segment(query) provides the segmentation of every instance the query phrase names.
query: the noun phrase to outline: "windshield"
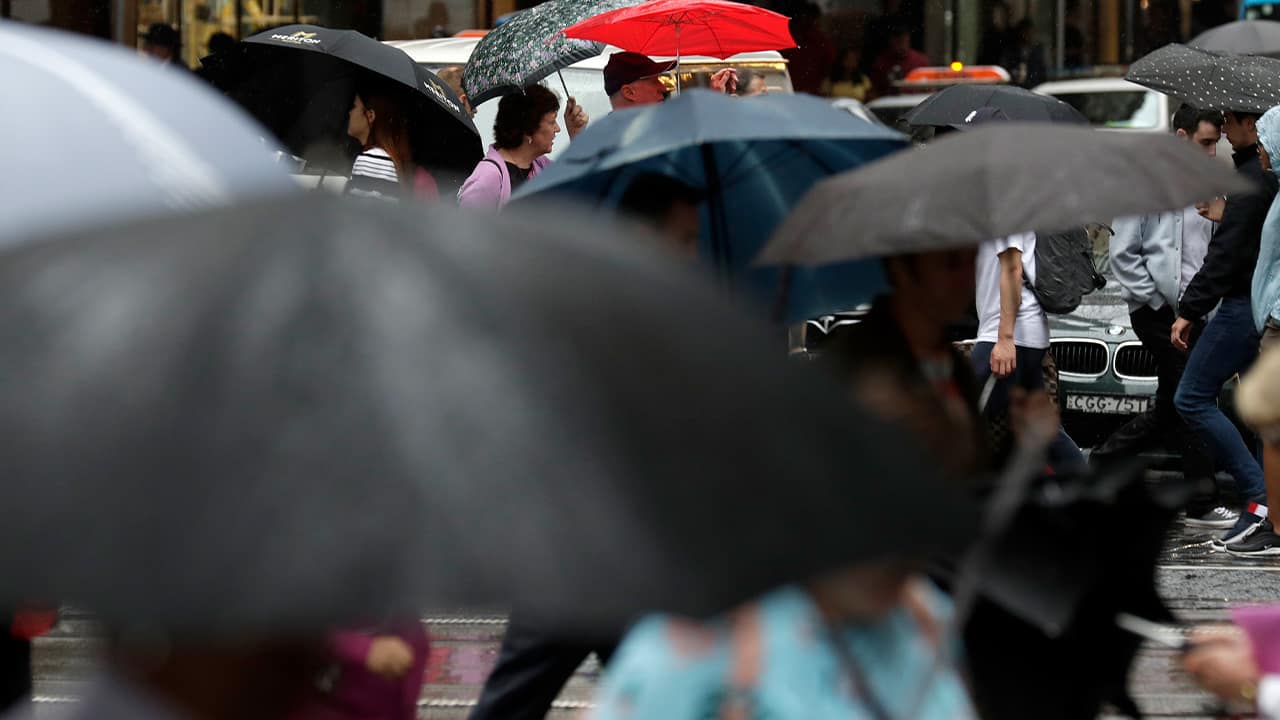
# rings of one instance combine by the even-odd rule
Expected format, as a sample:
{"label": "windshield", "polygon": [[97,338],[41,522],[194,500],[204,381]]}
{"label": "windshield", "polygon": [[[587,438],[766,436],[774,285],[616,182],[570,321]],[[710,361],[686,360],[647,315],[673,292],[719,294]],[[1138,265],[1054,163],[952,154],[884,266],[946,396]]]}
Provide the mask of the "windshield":
{"label": "windshield", "polygon": [[1055,97],[1071,105],[1083,114],[1092,125],[1109,128],[1153,130],[1160,128],[1161,122],[1158,92],[1136,89],[1135,90],[1056,93]]}
{"label": "windshield", "polygon": [[[592,119],[602,118],[612,110],[608,97],[604,92],[602,71],[598,69],[576,68],[570,67],[543,80],[542,84],[555,92],[563,100],[566,85],[570,95],[577,100]],[[792,93],[792,88],[785,64],[778,63],[768,64],[745,63],[734,65],[742,74],[746,71],[763,76],[768,92]],[[493,143],[495,122],[499,101],[496,97],[478,106],[474,121],[486,148]],[[729,65],[693,65],[681,68],[681,79],[684,87],[705,87],[709,85],[711,74]],[[566,134],[558,135],[551,157],[558,157],[569,144]],[[435,73],[445,65],[423,64]],[[670,73],[669,84],[674,88],[674,73]]]}

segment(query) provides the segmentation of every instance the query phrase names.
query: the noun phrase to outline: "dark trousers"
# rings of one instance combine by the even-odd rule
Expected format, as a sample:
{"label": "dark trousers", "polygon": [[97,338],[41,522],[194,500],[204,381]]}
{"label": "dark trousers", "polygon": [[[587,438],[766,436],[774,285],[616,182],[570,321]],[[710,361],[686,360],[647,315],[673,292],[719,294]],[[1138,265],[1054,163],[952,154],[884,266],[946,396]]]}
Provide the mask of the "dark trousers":
{"label": "dark trousers", "polygon": [[483,689],[477,705],[469,720],[542,720],[551,708],[552,703],[580,665],[594,651],[602,664],[606,663],[616,648],[616,642],[602,642],[572,641],[550,635],[513,615],[509,623],[496,664]]}
{"label": "dark trousers", "polygon": [[[1188,355],[1173,346],[1170,339],[1171,328],[1176,319],[1173,309],[1167,305],[1157,310],[1144,306],[1130,314],[1131,325],[1144,347],[1155,358],[1158,382],[1153,415],[1155,433],[1166,447],[1180,449],[1184,476],[1203,490],[1193,502],[1192,512],[1208,510],[1217,503],[1216,485],[1213,480],[1214,465],[1208,448],[1200,437],[1192,431],[1177,411],[1174,398],[1186,367]],[[1192,343],[1198,337],[1202,325],[1198,324],[1193,328]]]}
{"label": "dark trousers", "polygon": [[[999,417],[1009,412],[1010,392],[1015,386],[1028,391],[1045,391],[1043,363],[1048,350],[1016,346],[1016,366],[1012,376],[996,381],[983,412],[989,418]],[[1048,449],[1049,466],[1058,474],[1078,474],[1087,472],[1088,466],[1080,449],[1060,425],[1058,435]],[[995,344],[990,342],[977,342],[971,355],[971,362],[979,384],[983,386],[991,375],[990,358]]]}
{"label": "dark trousers", "polygon": [[13,637],[8,630],[8,624],[4,616],[0,615],[0,714],[29,699],[32,689],[31,666],[31,643],[26,640]]}

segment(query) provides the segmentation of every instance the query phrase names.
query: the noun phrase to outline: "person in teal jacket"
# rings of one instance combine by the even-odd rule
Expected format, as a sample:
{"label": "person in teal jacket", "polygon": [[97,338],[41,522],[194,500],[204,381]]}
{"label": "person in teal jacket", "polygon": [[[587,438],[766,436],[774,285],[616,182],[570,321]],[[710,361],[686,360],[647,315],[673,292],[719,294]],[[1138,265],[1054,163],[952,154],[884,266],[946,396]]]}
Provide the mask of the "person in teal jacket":
{"label": "person in teal jacket", "polygon": [[[1253,277],[1251,290],[1252,306],[1256,328],[1261,336],[1263,347],[1280,341],[1280,203],[1273,203],[1264,224],[1257,263]],[[1265,169],[1280,175],[1280,106],[1269,109],[1258,121],[1257,126],[1262,163]]]}
{"label": "person in teal jacket", "polygon": [[820,582],[780,589],[708,625],[660,616],[641,620],[628,635],[608,669],[600,687],[592,720],[704,720],[711,717],[744,720],[886,720],[894,718],[962,720],[977,717],[955,664],[959,649],[949,633],[950,606],[945,596],[924,579],[889,564],[877,564],[833,575]]}

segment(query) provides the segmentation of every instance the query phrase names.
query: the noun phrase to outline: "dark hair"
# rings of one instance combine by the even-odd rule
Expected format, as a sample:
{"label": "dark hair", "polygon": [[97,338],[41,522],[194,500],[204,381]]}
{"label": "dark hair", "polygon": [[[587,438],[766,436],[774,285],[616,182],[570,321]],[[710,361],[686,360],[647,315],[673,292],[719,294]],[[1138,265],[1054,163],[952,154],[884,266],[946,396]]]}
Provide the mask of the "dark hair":
{"label": "dark hair", "polygon": [[1224,123],[1223,113],[1216,110],[1204,110],[1193,107],[1187,104],[1182,104],[1172,116],[1171,124],[1174,131],[1183,130],[1187,135],[1192,135],[1198,130],[1201,123],[1210,123],[1220,131]]}
{"label": "dark hair", "polygon": [[[835,83],[845,81],[856,83],[862,82],[865,75],[861,68],[861,51],[849,46],[845,46],[838,51],[830,72],[830,82]],[[859,60],[859,66],[852,74],[847,72],[844,67],[844,60],[851,55]]]}
{"label": "dark hair", "polygon": [[623,213],[641,219],[655,222],[661,221],[675,203],[700,204],[704,193],[677,179],[655,172],[646,172],[638,175],[633,179],[618,204],[618,209]]}
{"label": "dark hair", "polygon": [[522,93],[515,93],[504,96],[500,101],[494,127],[495,145],[501,149],[514,149],[523,145],[525,136],[530,136],[537,132],[544,116],[549,113],[559,112],[560,104],[558,97],[551,91],[541,85],[536,84],[526,87]]}
{"label": "dark hair", "polygon": [[208,51],[211,55],[224,52],[235,46],[236,40],[230,34],[223,32],[216,32],[209,36],[207,44]]}
{"label": "dark hair", "polygon": [[370,131],[369,144],[384,149],[391,158],[401,182],[407,184],[411,182],[414,175],[415,167],[413,161],[408,117],[400,105],[389,96],[372,89],[368,89],[356,93],[366,107],[374,112],[374,118]]}
{"label": "dark hair", "polygon": [[1224,111],[1229,112],[1235,116],[1238,122],[1248,119],[1252,119],[1256,122],[1261,117],[1262,113],[1238,111]]}

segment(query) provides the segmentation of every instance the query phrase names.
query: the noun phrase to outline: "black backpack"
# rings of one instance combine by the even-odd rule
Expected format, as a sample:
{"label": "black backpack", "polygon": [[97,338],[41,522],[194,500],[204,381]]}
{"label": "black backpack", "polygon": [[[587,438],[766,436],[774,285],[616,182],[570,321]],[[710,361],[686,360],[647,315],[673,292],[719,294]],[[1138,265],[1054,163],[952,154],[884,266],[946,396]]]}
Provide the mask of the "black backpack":
{"label": "black backpack", "polygon": [[1083,297],[1105,286],[1105,278],[1098,272],[1093,259],[1092,242],[1085,227],[1081,226],[1064,232],[1052,234],[1037,233],[1035,249],[1036,275],[1034,284],[1027,283],[1034,293],[1044,311],[1056,314],[1070,314],[1080,305]]}

